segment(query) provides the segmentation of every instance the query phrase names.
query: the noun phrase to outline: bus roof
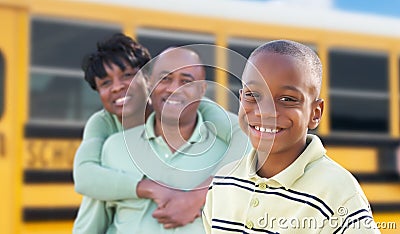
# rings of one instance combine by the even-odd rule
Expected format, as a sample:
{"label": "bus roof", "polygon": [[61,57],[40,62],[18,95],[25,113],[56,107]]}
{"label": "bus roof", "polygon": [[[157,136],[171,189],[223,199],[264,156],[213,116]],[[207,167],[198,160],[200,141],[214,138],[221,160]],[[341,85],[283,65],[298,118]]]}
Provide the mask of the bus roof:
{"label": "bus roof", "polygon": [[[165,11],[169,12],[202,16],[229,19],[250,22],[264,23],[322,29],[366,34],[387,36],[392,37],[400,37],[400,19],[392,17],[388,17],[368,14],[340,11],[327,6],[305,4],[298,3],[294,1],[254,1],[232,0],[132,0],[78,0],[82,1],[142,8]],[[311,1],[304,1],[307,3]]]}

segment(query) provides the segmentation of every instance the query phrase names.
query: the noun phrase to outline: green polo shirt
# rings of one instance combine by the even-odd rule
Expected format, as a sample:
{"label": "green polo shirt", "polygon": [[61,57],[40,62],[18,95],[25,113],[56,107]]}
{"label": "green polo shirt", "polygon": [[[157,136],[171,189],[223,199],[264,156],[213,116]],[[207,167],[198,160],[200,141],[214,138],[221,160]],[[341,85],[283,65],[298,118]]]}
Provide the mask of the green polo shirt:
{"label": "green polo shirt", "polygon": [[[104,145],[103,152],[102,163],[104,166],[120,170],[135,176],[137,178],[136,185],[132,185],[135,189],[138,182],[145,176],[172,187],[182,187],[187,189],[195,187],[211,176],[206,173],[224,157],[228,146],[213,134],[204,123],[201,114],[197,113],[197,123],[193,133],[189,140],[174,153],[171,152],[166,143],[162,137],[157,137],[154,132],[154,112],[148,119],[145,126],[136,127],[114,135],[108,138]],[[151,199],[143,199],[137,198],[106,202],[106,206],[110,209],[115,211],[113,221],[109,228],[107,233],[181,233],[204,233],[201,218],[197,218],[194,222],[179,228],[173,229],[164,229],[162,224],[159,223],[151,216],[157,207]]]}
{"label": "green polo shirt", "polygon": [[[124,171],[120,168],[111,168],[101,165],[101,153],[105,140],[114,133],[122,131],[122,127],[116,116],[104,110],[102,110],[92,115],[85,126],[83,140],[75,156],[74,165],[74,176],[75,188],[77,192],[84,195],[74,226],[73,233],[102,233],[104,229],[109,224],[106,212],[98,212],[99,210],[106,211],[104,201],[127,199],[132,199],[136,198],[136,193],[135,188],[138,181],[137,175]],[[215,174],[215,172],[218,168],[242,157],[247,153],[250,148],[247,137],[241,130],[238,124],[237,116],[227,111],[211,100],[205,98],[200,102],[199,110],[205,122],[212,125],[208,130],[215,134],[221,139],[229,145],[226,155],[215,167],[210,167],[211,174]],[[177,187],[188,187],[195,183],[189,181],[181,180],[181,183],[176,184]],[[198,172],[190,173],[186,180],[192,179],[194,174],[199,174],[198,178],[205,173],[210,173],[204,169]],[[125,145],[115,152],[123,151]],[[141,150],[141,145],[136,147]],[[128,165],[133,162],[129,160]],[[178,160],[178,164],[182,162]]]}
{"label": "green polo shirt", "polygon": [[[197,122],[193,133],[186,143],[179,148],[179,150],[172,152],[162,136],[156,136],[154,127],[155,119],[155,113],[153,113],[149,116],[148,120],[145,125],[145,134],[143,134],[143,138],[149,141],[152,148],[157,154],[159,158],[162,162],[166,164],[170,164],[177,160],[175,159],[178,157],[182,157],[182,152],[186,151],[188,147],[192,147],[195,143],[201,143],[207,141],[211,137],[215,137],[215,135],[209,135],[211,133],[208,127],[204,124],[202,115],[197,111]],[[205,159],[203,154],[201,160],[196,161],[199,164],[189,164],[181,158],[179,162],[175,162],[175,164],[179,164],[180,167],[187,169],[198,167],[209,167],[209,161],[214,158],[218,159],[220,157],[214,157],[212,154],[210,159]],[[177,130],[176,137],[179,137],[178,130]],[[204,145],[210,147],[213,145],[210,142],[210,145]],[[223,144],[217,144],[217,146],[222,145]],[[201,151],[197,152],[201,154]],[[133,148],[130,149],[134,150]]]}
{"label": "green polo shirt", "polygon": [[[73,173],[75,190],[81,194],[99,200],[116,200],[133,198],[135,192],[132,188],[135,178],[126,173],[101,166],[101,153],[104,141],[112,134],[122,131],[122,127],[116,116],[111,114],[105,110],[101,110],[91,116],[85,126],[83,140],[74,158],[74,168]],[[239,159],[245,155],[250,151],[251,147],[247,137],[241,130],[238,123],[238,117],[234,114],[225,110],[216,103],[209,99],[203,98],[198,107],[202,117],[209,127],[208,129],[219,138],[229,145],[226,155],[213,170],[216,170],[222,166]],[[91,202],[96,204],[96,201]]]}
{"label": "green polo shirt", "polygon": [[360,186],[354,177],[346,170],[325,155],[325,150],[319,138],[314,135],[307,135],[308,146],[300,156],[288,167],[276,175],[270,178],[262,178],[256,174],[257,159],[255,150],[242,160],[221,170],[214,179],[209,189],[203,213],[203,217],[206,233],[228,233],[225,231],[249,233],[359,233],[379,233],[375,226],[369,204]]}

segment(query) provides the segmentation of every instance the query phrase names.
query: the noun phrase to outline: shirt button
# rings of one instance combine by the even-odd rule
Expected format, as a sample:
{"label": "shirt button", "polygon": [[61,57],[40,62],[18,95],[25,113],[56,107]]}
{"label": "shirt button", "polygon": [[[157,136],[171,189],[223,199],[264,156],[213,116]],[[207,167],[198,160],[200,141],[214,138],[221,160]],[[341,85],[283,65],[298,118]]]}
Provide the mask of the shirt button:
{"label": "shirt button", "polygon": [[246,228],[251,229],[255,226],[254,225],[252,221],[248,220],[247,222],[246,220]]}
{"label": "shirt button", "polygon": [[260,182],[259,187],[261,190],[265,190],[267,187],[266,183],[261,183]]}
{"label": "shirt button", "polygon": [[256,207],[259,205],[259,199],[255,198],[254,197],[251,201],[251,206]]}

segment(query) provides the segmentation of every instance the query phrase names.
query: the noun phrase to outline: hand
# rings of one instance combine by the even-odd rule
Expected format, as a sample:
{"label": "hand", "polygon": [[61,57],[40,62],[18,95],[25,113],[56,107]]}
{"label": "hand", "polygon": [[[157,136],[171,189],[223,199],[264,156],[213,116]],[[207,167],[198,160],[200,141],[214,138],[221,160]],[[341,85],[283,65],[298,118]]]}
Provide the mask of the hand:
{"label": "hand", "polygon": [[186,192],[177,190],[173,191],[173,198],[168,201],[165,206],[157,209],[153,212],[153,217],[157,219],[159,223],[163,224],[165,229],[180,227],[192,222],[197,218],[201,216],[201,208],[203,207],[205,200],[207,189],[203,189],[201,190],[197,190]]}
{"label": "hand", "polygon": [[144,198],[151,199],[156,203],[158,208],[161,208],[165,207],[168,202],[173,198],[174,192],[174,191],[178,191],[170,188],[169,188],[154,181],[148,179],[144,179],[138,183],[136,190],[137,194],[139,198]]}

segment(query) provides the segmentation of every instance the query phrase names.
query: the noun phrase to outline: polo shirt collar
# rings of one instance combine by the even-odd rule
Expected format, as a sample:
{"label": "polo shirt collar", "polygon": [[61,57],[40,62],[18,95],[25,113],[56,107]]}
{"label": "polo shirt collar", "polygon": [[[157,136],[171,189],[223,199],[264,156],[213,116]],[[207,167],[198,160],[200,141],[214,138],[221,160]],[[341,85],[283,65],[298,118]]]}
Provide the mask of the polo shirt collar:
{"label": "polo shirt collar", "polygon": [[112,114],[109,115],[111,115],[118,130],[118,132],[120,132],[124,130],[124,129],[121,123],[116,115]]}
{"label": "polo shirt collar", "polygon": [[[273,180],[280,184],[286,189],[290,188],[298,178],[299,178],[303,175],[308,164],[324,156],[326,151],[322,143],[318,137],[309,133],[307,136],[307,141],[308,145],[301,155],[290,165],[285,169],[276,175],[267,180]],[[254,148],[250,153],[250,154],[247,160],[247,168],[249,168],[249,174],[248,174],[250,178],[255,177],[260,177],[256,174],[257,166],[257,156],[256,151]]]}
{"label": "polo shirt collar", "polygon": [[155,116],[155,112],[152,112],[149,116],[145,124],[145,132],[144,137],[147,141],[148,140],[156,138],[155,131],[154,132]]}
{"label": "polo shirt collar", "polygon": [[[194,130],[191,137],[189,138],[188,143],[196,143],[205,141],[208,137],[208,133],[207,128],[203,120],[203,118],[200,112],[198,110],[197,113],[197,122]],[[148,118],[148,119],[145,124],[145,130],[144,139],[149,140],[157,138],[155,134],[154,123],[155,125],[155,112],[153,112]]]}

